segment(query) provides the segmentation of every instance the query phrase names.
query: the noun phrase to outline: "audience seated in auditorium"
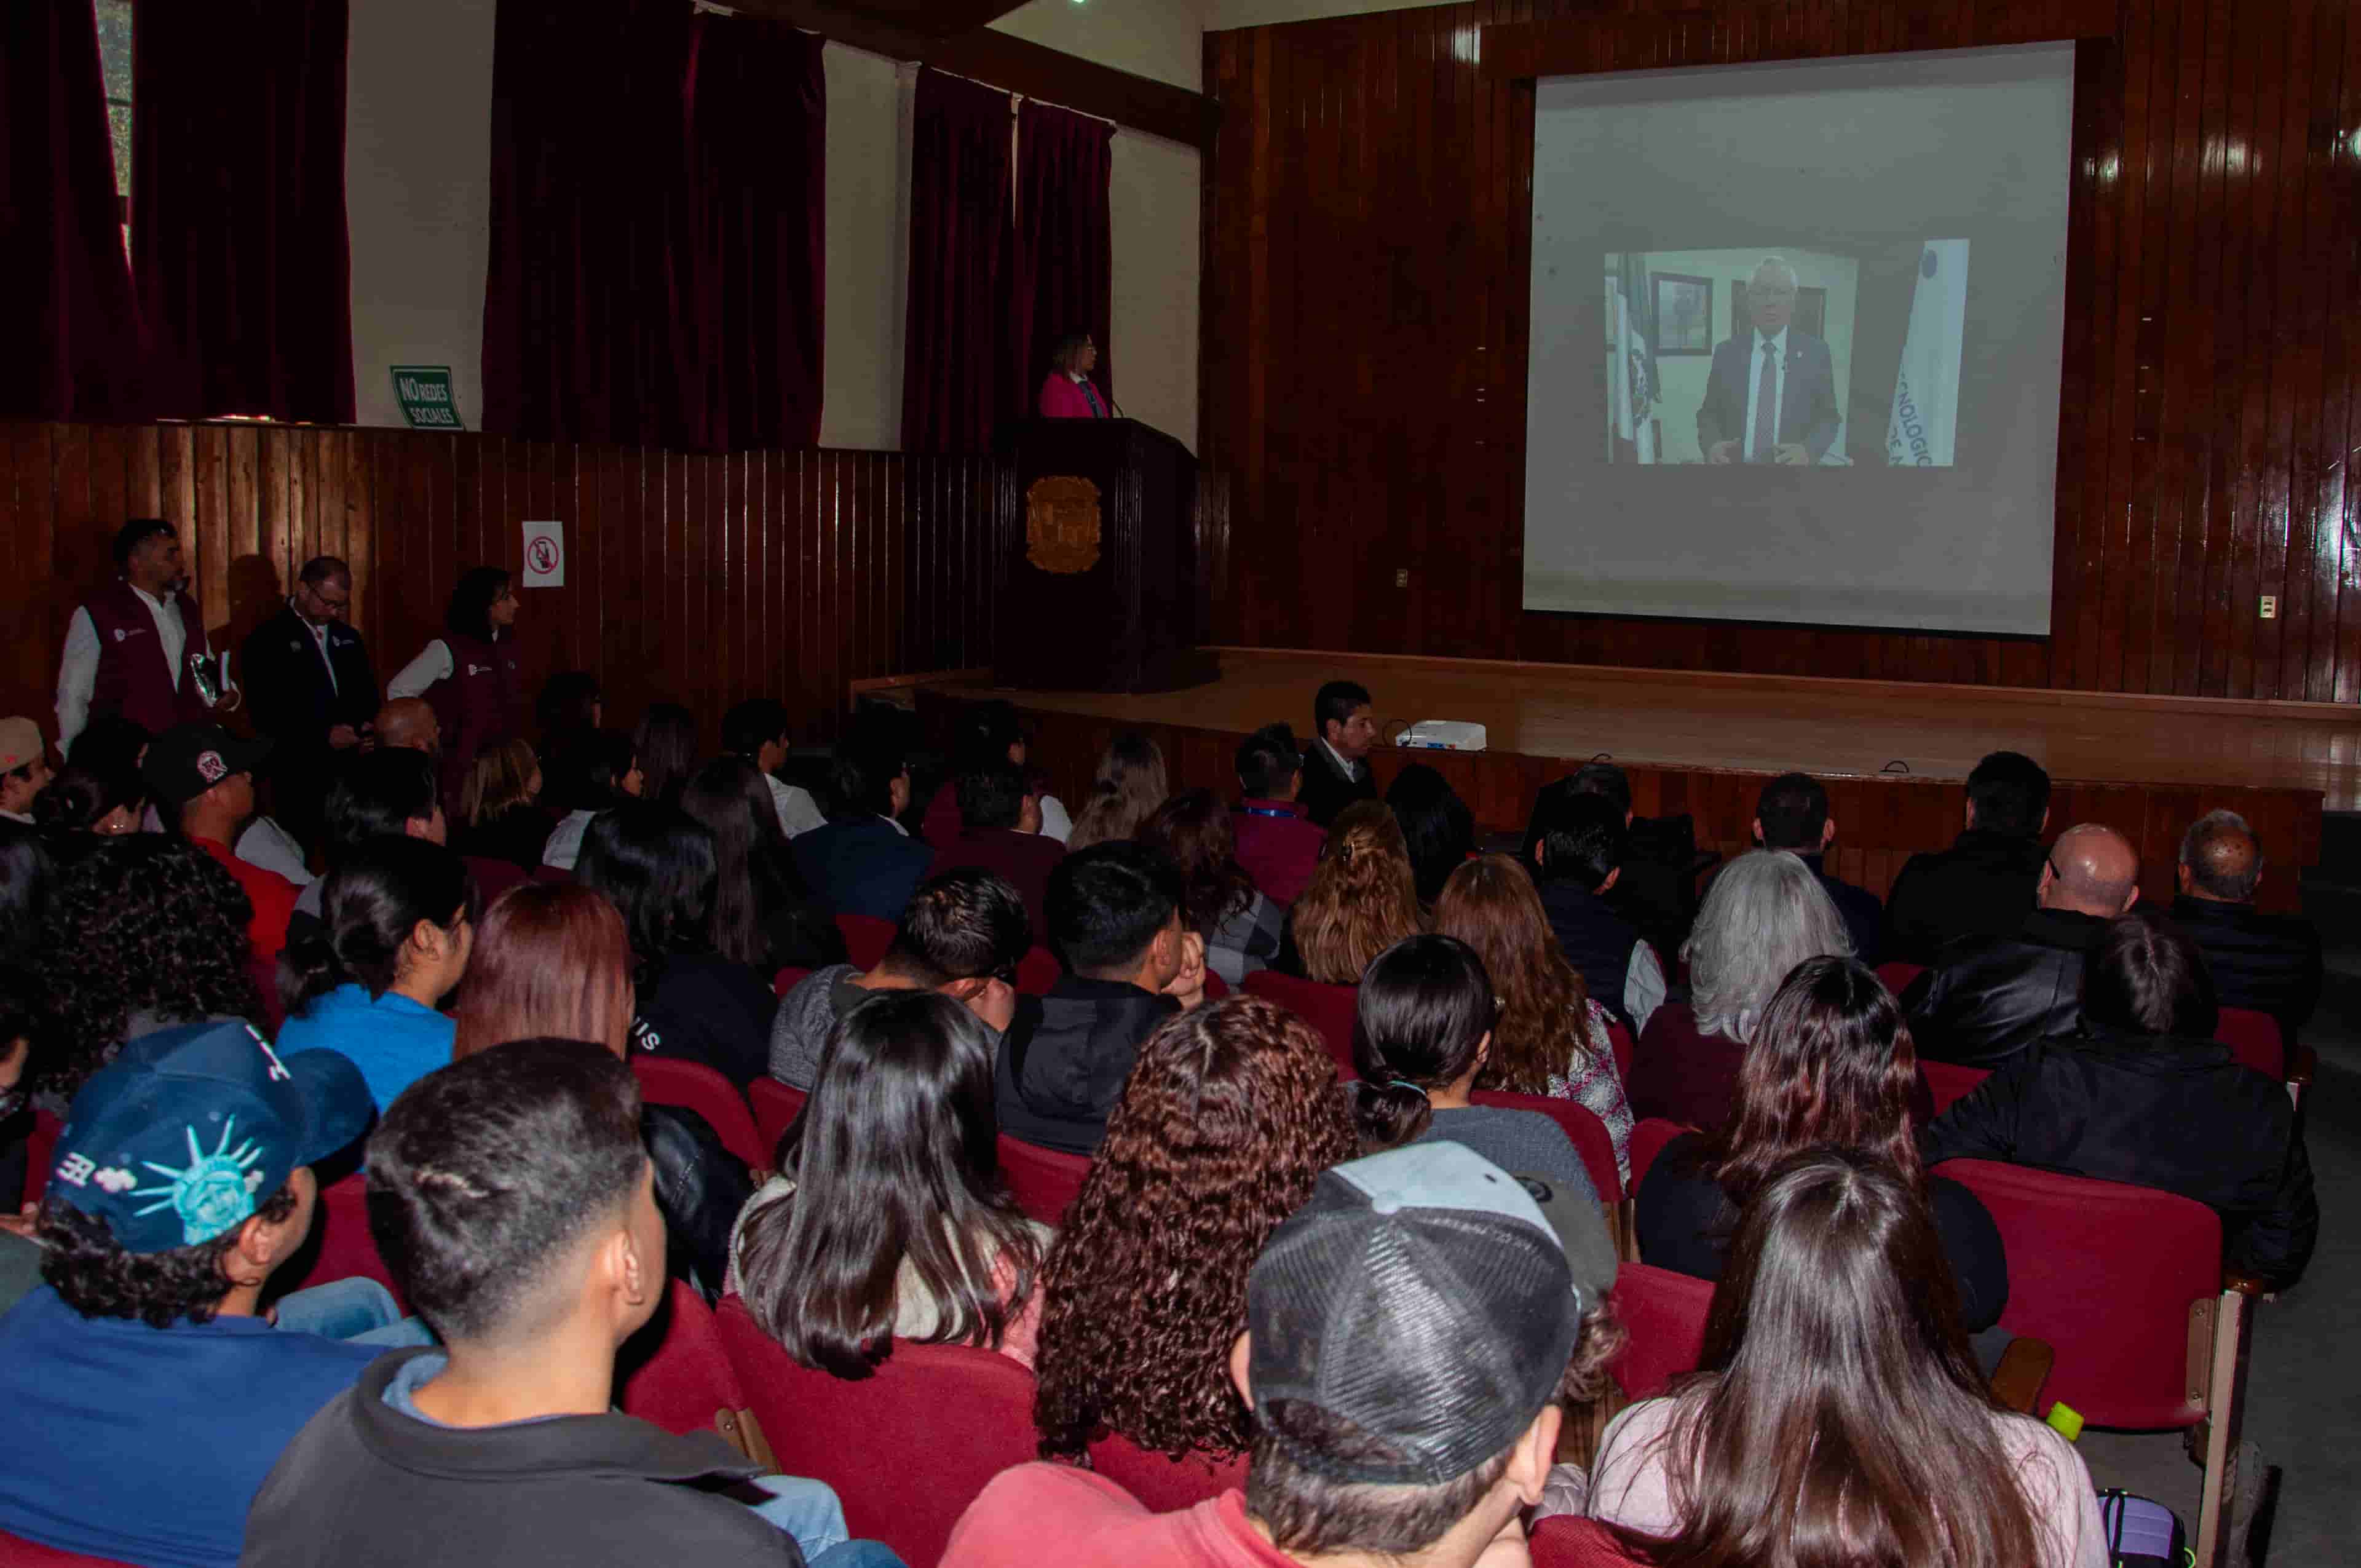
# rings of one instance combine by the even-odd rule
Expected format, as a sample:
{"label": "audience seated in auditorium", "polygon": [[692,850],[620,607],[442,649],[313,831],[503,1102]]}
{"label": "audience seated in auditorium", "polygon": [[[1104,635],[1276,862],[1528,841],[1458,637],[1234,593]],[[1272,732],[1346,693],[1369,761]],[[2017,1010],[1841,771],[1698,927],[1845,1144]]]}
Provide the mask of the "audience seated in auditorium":
{"label": "audience seated in auditorium", "polygon": [[635,998],[633,1049],[703,1063],[741,1086],[765,1072],[777,1000],[767,975],[717,950],[712,929],[719,876],[713,834],[675,807],[636,802],[601,815],[590,825],[577,870],[579,883],[605,894],[621,913],[633,953]]}
{"label": "audience seated in auditorium", "polygon": [[2225,810],[2215,810],[2196,820],[2182,838],[2177,870],[2178,892],[2171,909],[2172,919],[2193,938],[2204,955],[2219,1004],[2268,1013],[2279,1022],[2284,1039],[2292,1042],[2317,1005],[2324,976],[2319,929],[2301,916],[2267,915],[2255,909],[2254,894],[2266,865],[2260,845],[2243,817]]}
{"label": "audience seated in auditorium", "polygon": [[1038,1146],[1087,1156],[1098,1148],[1141,1041],[1166,1019],[1202,1002],[1206,971],[1202,939],[1186,927],[1180,875],[1168,859],[1126,839],[1069,854],[1052,876],[1047,898],[1048,937],[1065,970],[1044,996],[1017,996],[994,1063],[999,1130]]}
{"label": "audience seated in auditorium", "polygon": [[[547,1037],[589,1041],[627,1058],[633,1025],[632,956],[621,916],[607,896],[580,885],[529,883],[513,888],[491,904],[481,922],[460,996],[452,1058],[464,1058],[511,1040]],[[684,1107],[652,1103],[644,1107],[641,1126],[655,1171],[656,1203],[664,1214],[669,1272],[695,1286],[709,1302],[719,1297],[728,1266],[730,1232],[754,1184],[702,1116]]]}
{"label": "audience seated in auditorium", "polygon": [[259,1021],[265,1017],[246,936],[250,909],[242,888],[214,859],[174,838],[141,833],[112,839],[59,872],[48,900],[42,955],[56,1050],[28,1088],[70,1097],[124,1042],[177,1024],[210,1019]]}
{"label": "audience seated in auditorium", "polygon": [[[524,732],[525,712],[513,627],[520,607],[510,573],[504,568],[478,565],[461,575],[447,601],[444,631],[386,684],[388,698],[423,697],[435,718],[445,800],[456,800],[479,750]],[[377,722],[379,745],[411,744],[391,739],[383,709]]]}
{"label": "audience seated in auditorium", "polygon": [[319,931],[292,942],[279,961],[279,983],[287,1018],[277,1037],[284,1050],[333,1049],[356,1062],[380,1113],[407,1085],[451,1060],[455,1022],[435,1009],[465,976],[474,938],[476,889],[460,857],[436,844],[388,836],[346,848],[327,877]]}
{"label": "audience seated in auditorium", "polygon": [[[1772,1168],[1792,1155],[1820,1146],[1848,1149],[1882,1157],[1921,1190],[1958,1288],[1962,1325],[1972,1335],[1993,1328],[2007,1299],[2007,1266],[1999,1233],[1979,1199],[1956,1181],[1924,1177],[1915,1143],[1914,1111],[1932,1114],[1900,1010],[1873,972],[1855,959],[1826,955],[1797,964],[1763,1009],[1744,1055],[1730,1115],[1719,1130],[1677,1136],[1658,1154],[1637,1193],[1636,1216],[1642,1261],[1707,1280],[1721,1278],[1739,1212]],[[2004,1333],[1992,1348],[1992,1360],[2005,1344]]]}
{"label": "audience seated in auditorium", "polygon": [[2105,1568],[2109,1558],[2091,1480],[2076,1450],[2044,1423],[2001,1408],[1987,1389],[1963,1329],[1939,1235],[1917,1184],[1872,1154],[1826,1149],[1800,1153],[1764,1172],[1742,1215],[1707,1323],[1701,1375],[1670,1395],[1636,1403],[1609,1423],[1592,1471],[1587,1511],[1609,1523],[1665,1541],[1674,1561],[1816,1561],[1839,1541],[1845,1562],[1939,1563],[1952,1568]]}
{"label": "audience seated in auditorium", "polygon": [[1446,1568],[1526,1561],[1522,1510],[1540,1500],[1555,1457],[1565,1402],[1586,1402],[1605,1389],[1605,1364],[1622,1339],[1602,1305],[1615,1266],[1597,1206],[1546,1213],[1521,1187],[1470,1152],[1445,1143],[1352,1161],[1319,1177],[1310,1199],[1272,1234],[1239,1293],[1236,1332],[1211,1355],[1235,1407],[1254,1409],[1246,1486],[1174,1514],[1152,1515],[1114,1482],[1076,1467],[1032,1464],[997,1476],[953,1530],[944,1568],[1023,1568],[1051,1562],[1075,1568],[1178,1565],[1392,1563]]}
{"label": "audience seated in auditorium", "polygon": [[406,750],[422,752],[439,762],[442,757],[442,729],[434,706],[420,697],[392,697],[379,707],[372,726],[379,749]]}
{"label": "audience seated in auditorium", "polygon": [[393,1326],[392,1299],[373,1281],[346,1282],[282,1299],[273,1321],[261,1311],[266,1283],[305,1243],[317,1195],[312,1165],[348,1146],[369,1124],[369,1094],[354,1065],[332,1051],[274,1053],[247,1024],[214,1022],[145,1035],[80,1088],[56,1146],[38,1228],[45,1281],[0,1321],[0,1398],[21,1438],[0,1473],[0,1530],[65,1551],[141,1564],[231,1564],[238,1562],[249,1502],[287,1442],[379,1353],[379,1343],[343,1343],[356,1332]]}
{"label": "audience seated in auditorium", "polygon": [[880,992],[844,1015],[830,1032],[813,1095],[777,1153],[778,1172],[753,1197],[741,1219],[732,1250],[733,1283],[757,1321],[802,1364],[848,1377],[866,1376],[902,1340],[974,1344],[1033,1365],[1041,1310],[1039,1275],[1051,1232],[1027,1218],[1008,1195],[998,1168],[993,1070],[995,1034],[959,1002],[931,991]]}
{"label": "audience seated in auditorium", "polygon": [[[448,826],[433,764],[422,754],[403,748],[355,753],[332,770],[320,813],[324,832],[323,851],[326,866],[332,872],[352,850],[384,837],[401,837],[438,846],[448,843]],[[289,925],[290,942],[323,933],[322,913],[325,891],[325,877],[312,881],[299,890]]]}
{"label": "audience seated in auditorium", "polygon": [[554,821],[539,803],[544,782],[538,758],[530,742],[519,737],[479,751],[461,792],[456,846],[469,857],[507,862],[528,873],[542,864]]}
{"label": "audience seated in auditorium", "polygon": [[1034,931],[1016,888],[993,872],[971,866],[928,880],[909,901],[883,959],[865,974],[842,961],[813,970],[785,993],[777,1011],[770,1043],[770,1076],[806,1091],[816,1084],[825,1043],[841,1017],[876,992],[925,990],[940,992],[968,1007],[998,1036],[1010,1023],[1016,1007],[1015,971],[1032,944]]}
{"label": "audience seated in auditorium", "polygon": [[587,831],[597,816],[642,797],[644,778],[630,739],[613,730],[585,729],[563,732],[544,754],[548,758],[543,804],[561,815],[544,845],[543,864],[560,870],[576,870]]}
{"label": "audience seated in auditorium", "polygon": [[1170,1019],[1148,1038],[1045,1269],[1046,1303],[1037,1361],[1037,1418],[1044,1455],[1077,1457],[1105,1430],[1153,1453],[1227,1455],[1246,1448],[1251,1423],[1225,1369],[1231,1346],[1246,1325],[1246,1275],[1273,1230],[1311,1196],[1321,1171],[1356,1157],[1356,1132],[1335,1084],[1334,1064],[1316,1033],[1293,1013],[1260,998],[1241,994]]}
{"label": "audience seated in auditorium", "polygon": [[1582,976],[1566,959],[1550,927],[1531,878],[1506,855],[1488,855],[1464,864],[1449,877],[1434,907],[1435,932],[1464,941],[1476,952],[1491,981],[1497,1003],[1493,1043],[1477,1080],[1477,1088],[1570,1100],[1598,1114],[1613,1141],[1619,1174],[1629,1177],[1629,1136],[1634,1122],[1612,1053],[1608,1014],[1588,993]]}
{"label": "audience seated in auditorium", "polygon": [[1849,940],[1839,914],[1818,882],[1797,857],[1785,851],[1753,850],[1723,867],[1708,890],[1685,953],[1689,967],[1691,1001],[1660,1007],[1635,1047],[1628,1092],[1635,1116],[1662,1118],[1707,1129],[1719,1128],[1734,1108],[1741,1064],[1761,1013],[1791,970],[1808,959],[1848,953]]}
{"label": "audience seated in auditorium", "polygon": [[642,798],[669,805],[678,805],[678,795],[699,760],[700,751],[695,717],[687,707],[676,702],[658,701],[647,706],[632,733],[632,746],[642,773]]}
{"label": "audience seated in auditorium", "polygon": [[835,799],[827,825],[800,834],[792,841],[796,861],[807,887],[835,912],[895,922],[926,873],[934,853],[927,845],[912,839],[897,818],[908,808],[911,786],[906,762],[899,744],[883,726],[859,725],[835,746],[831,773]]}
{"label": "audience seated in auditorium", "polygon": [[[39,1006],[45,989],[32,970],[30,951],[10,948],[0,959],[0,1124],[24,1125],[19,1117],[27,1099],[23,1088],[32,1077],[37,1037],[45,1037],[48,1026]],[[0,1314],[4,1314],[39,1283],[43,1252],[34,1236],[38,1204],[27,1201],[17,1214],[0,1214]],[[0,1190],[21,1190],[26,1174],[27,1144],[18,1137],[0,1158]]]}
{"label": "audience seated in auditorium", "polygon": [[1380,801],[1356,801],[1340,811],[1330,827],[1315,874],[1288,913],[1273,970],[1323,984],[1356,984],[1369,962],[1392,943],[1422,930],[1426,924],[1400,825]]}
{"label": "audience seated in auditorium", "polygon": [[61,859],[56,852],[55,837],[9,821],[0,821],[0,960],[17,959],[34,961],[46,941],[50,901],[59,877],[78,857]]}
{"label": "audience seated in auditorium", "polygon": [[138,831],[148,796],[136,771],[117,768],[103,771],[71,762],[59,772],[34,803],[34,821],[50,839],[53,850],[65,860],[78,858],[101,840]]}
{"label": "audience seated in auditorium", "polygon": [[1532,1177],[1595,1203],[1598,1196],[1578,1154],[1559,1124],[1539,1112],[1472,1104],[1470,1095],[1491,1050],[1497,1008],[1490,981],[1473,948],[1451,937],[1425,935],[1404,938],[1372,961],[1360,984],[1354,1047],[1355,1068],[1360,1079],[1350,1087],[1362,1149],[1371,1154],[1413,1142],[1456,1141],[1521,1177]]}
{"label": "audience seated in auditorium", "polygon": [[1084,799],[1066,840],[1068,849],[1077,850],[1101,843],[1129,839],[1145,818],[1170,793],[1166,762],[1160,749],[1153,740],[1140,733],[1118,735],[1103,753],[1094,774],[1091,792]]}
{"label": "audience seated in auditorium", "polygon": [[959,774],[978,767],[1006,762],[1027,771],[1027,789],[1036,795],[1041,815],[1039,832],[1064,845],[1071,836],[1074,822],[1062,803],[1045,792],[1045,781],[1029,766],[1029,741],[1014,705],[1002,698],[966,704],[954,722],[951,754],[951,781],[937,790],[923,820],[921,831],[930,844],[946,844],[961,828],[961,817],[954,783]]}
{"label": "audience seated in auditorium", "polygon": [[1606,900],[1619,880],[1629,838],[1628,811],[1598,794],[1545,790],[1536,806],[1528,851],[1548,922],[1569,962],[1582,974],[1587,992],[1637,1037],[1668,994],[1666,981],[1658,955]]}
{"label": "audience seated in auditorium", "polygon": [[1303,775],[1301,756],[1290,728],[1281,723],[1258,729],[1238,747],[1234,764],[1244,799],[1235,820],[1238,861],[1255,881],[1259,891],[1283,909],[1297,900],[1313,874],[1325,839],[1324,829],[1308,820],[1297,797]]}
{"label": "audience seated in auditorium", "polygon": [[1182,902],[1185,922],[1205,943],[1207,966],[1232,988],[1240,985],[1247,973],[1268,968],[1279,951],[1284,927],[1284,910],[1257,890],[1252,879],[1236,860],[1232,814],[1213,790],[1197,788],[1173,795],[1156,809],[1137,830],[1137,841],[1168,857],[1180,872],[1184,891]]}
{"label": "audience seated in auditorium", "polygon": [[1368,690],[1356,683],[1339,680],[1324,684],[1314,696],[1313,740],[1302,754],[1302,773],[1296,798],[1310,821],[1323,828],[1330,827],[1343,809],[1358,801],[1377,801],[1379,797],[1368,755],[1378,739]]}
{"label": "audience seated in auditorium", "polygon": [[1827,872],[1823,857],[1839,832],[1825,786],[1808,774],[1790,772],[1769,782],[1761,791],[1752,828],[1754,840],[1762,848],[1794,852],[1815,875],[1838,909],[1850,938],[1853,957],[1873,969],[1879,960],[1883,907],[1875,894]]}
{"label": "audience seated in auditorium", "polygon": [[283,947],[299,890],[289,879],[239,859],[230,849],[255,809],[253,770],[269,754],[268,741],[241,741],[214,725],[181,725],[161,734],[151,744],[141,765],[142,779],[170,827],[236,880],[250,907],[248,943],[256,958],[272,959]]}
{"label": "audience seated in auditorium", "polygon": [[1439,897],[1444,882],[1473,852],[1477,839],[1472,811],[1439,772],[1422,763],[1410,763],[1397,773],[1383,798],[1402,829],[1421,905],[1431,907]]}
{"label": "audience seated in auditorium", "polygon": [[714,835],[718,873],[714,922],[715,944],[722,954],[769,976],[785,967],[813,969],[844,959],[845,940],[829,911],[807,892],[763,777],[738,756],[723,755],[693,771],[677,798],[681,809]]}
{"label": "audience seated in auditorium", "polygon": [[47,747],[37,722],[27,718],[12,717],[0,720],[0,818],[28,826],[34,824],[34,803],[51,781]]}
{"label": "audience seated in auditorium", "polygon": [[967,866],[994,872],[1019,891],[1034,927],[1046,929],[1045,899],[1049,877],[1067,851],[1061,843],[1041,833],[1038,798],[1030,789],[1024,771],[1012,762],[979,763],[959,773],[953,783],[961,821],[956,832],[939,839],[928,877]]}
{"label": "audience seated in auditorium", "polygon": [[1927,1059],[1990,1068],[2046,1036],[2070,1032],[2074,1026],[2086,953],[2098,942],[2109,920],[2132,906],[2138,897],[2136,853],[2121,834],[2101,826],[2084,823],[2060,835],[2039,872],[2036,907],[2013,934],[1963,938],[1946,945],[1936,965],[1908,984],[1901,998],[1921,1056]]}
{"label": "audience seated in auditorium", "polygon": [[2039,837],[2046,828],[2051,790],[2048,773],[2030,759],[2014,751],[1997,751],[1982,758],[1966,780],[1965,828],[1949,850],[1914,854],[1896,876],[1886,898],[1882,959],[1929,964],[1938,961],[1945,943],[1966,936],[2006,937],[2015,934],[2034,907],[2045,861]]}
{"label": "audience seated in auditorium", "polygon": [[1929,1165],[1953,1157],[1993,1159],[2169,1190],[2211,1205],[2223,1215],[2225,1265],[2282,1289],[2302,1274],[2317,1236],[2319,1210],[2308,1153],[2283,1086],[2234,1060],[2228,1047],[2212,1039],[2218,1013],[2202,956],[2193,940],[2153,909],[2135,909],[2107,924],[2082,968],[2079,1030],[2053,1036],[2013,1055],[1921,1134],[1920,1150]]}
{"label": "audience seated in auditorium", "polygon": [[824,825],[826,819],[807,790],[780,781],[774,774],[791,751],[792,722],[785,706],[772,697],[754,697],[736,703],[723,715],[721,731],[723,752],[741,759],[760,774],[770,795],[782,834],[790,839]]}
{"label": "audience seated in auditorium", "polygon": [[765,1476],[710,1431],[679,1436],[613,1410],[615,1352],[664,1300],[664,1230],[639,1127],[641,1099],[631,1074],[608,1052],[582,1041],[532,1040],[508,1044],[454,1063],[412,1087],[388,1113],[368,1146],[372,1233],[391,1273],[443,1343],[379,1359],[292,1441],[253,1503],[243,1562],[254,1568],[334,1562],[346,1568],[409,1568],[462,1559],[614,1563],[774,1564],[793,1561],[777,1534],[785,1531],[815,1568],[881,1561],[846,1544],[841,1508],[818,1482]]}

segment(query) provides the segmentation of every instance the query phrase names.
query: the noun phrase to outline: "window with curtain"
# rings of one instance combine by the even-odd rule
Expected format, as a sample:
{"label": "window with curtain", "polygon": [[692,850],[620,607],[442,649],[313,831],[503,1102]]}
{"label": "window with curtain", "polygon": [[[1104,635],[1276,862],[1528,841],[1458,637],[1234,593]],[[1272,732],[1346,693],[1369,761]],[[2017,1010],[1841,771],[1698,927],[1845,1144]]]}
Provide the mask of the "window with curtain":
{"label": "window with curtain", "polygon": [[975,452],[989,449],[1000,422],[1025,410],[1015,385],[1009,283],[1014,272],[1012,95],[929,68],[917,76],[914,114],[902,444],[912,452]]}

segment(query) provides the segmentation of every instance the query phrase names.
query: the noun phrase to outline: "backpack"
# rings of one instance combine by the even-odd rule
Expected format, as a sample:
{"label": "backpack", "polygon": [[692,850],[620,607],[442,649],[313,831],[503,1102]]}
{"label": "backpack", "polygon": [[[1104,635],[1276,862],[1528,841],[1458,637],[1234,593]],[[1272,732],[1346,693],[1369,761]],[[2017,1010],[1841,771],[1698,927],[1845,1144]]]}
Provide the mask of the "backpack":
{"label": "backpack", "polygon": [[2107,1541],[2109,1563],[2114,1568],[2189,1568],[2194,1560],[2186,1546],[2182,1528],[2177,1517],[2164,1505],[2110,1487],[2098,1493],[2102,1525]]}

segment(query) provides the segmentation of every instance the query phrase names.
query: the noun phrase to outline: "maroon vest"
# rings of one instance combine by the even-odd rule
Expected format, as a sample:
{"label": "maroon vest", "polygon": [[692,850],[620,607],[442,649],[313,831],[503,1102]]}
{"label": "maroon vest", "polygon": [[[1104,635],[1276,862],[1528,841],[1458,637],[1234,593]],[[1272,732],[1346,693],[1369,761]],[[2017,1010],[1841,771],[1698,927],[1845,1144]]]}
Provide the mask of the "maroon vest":
{"label": "maroon vest", "polygon": [[435,712],[441,734],[445,791],[455,799],[478,751],[486,746],[523,733],[523,718],[517,655],[512,639],[493,643],[445,630],[442,638],[452,657],[452,673],[422,694]]}
{"label": "maroon vest", "polygon": [[85,603],[101,647],[90,707],[92,716],[116,712],[158,735],[179,723],[208,722],[211,714],[186,669],[186,655],[210,652],[201,613],[186,594],[175,594],[170,606],[181,617],[186,637],[177,691],[148,600],[120,578],[97,591]]}

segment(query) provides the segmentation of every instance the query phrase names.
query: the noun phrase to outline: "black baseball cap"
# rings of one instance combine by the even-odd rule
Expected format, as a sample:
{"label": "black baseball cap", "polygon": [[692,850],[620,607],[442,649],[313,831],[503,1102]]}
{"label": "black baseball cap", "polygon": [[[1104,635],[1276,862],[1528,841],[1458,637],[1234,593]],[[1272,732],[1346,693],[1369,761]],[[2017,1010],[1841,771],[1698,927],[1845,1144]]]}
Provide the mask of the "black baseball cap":
{"label": "black baseball cap", "polygon": [[253,773],[269,753],[272,744],[267,738],[244,741],[214,724],[182,724],[168,729],[152,740],[140,765],[140,776],[161,805],[176,809],[233,774]]}

